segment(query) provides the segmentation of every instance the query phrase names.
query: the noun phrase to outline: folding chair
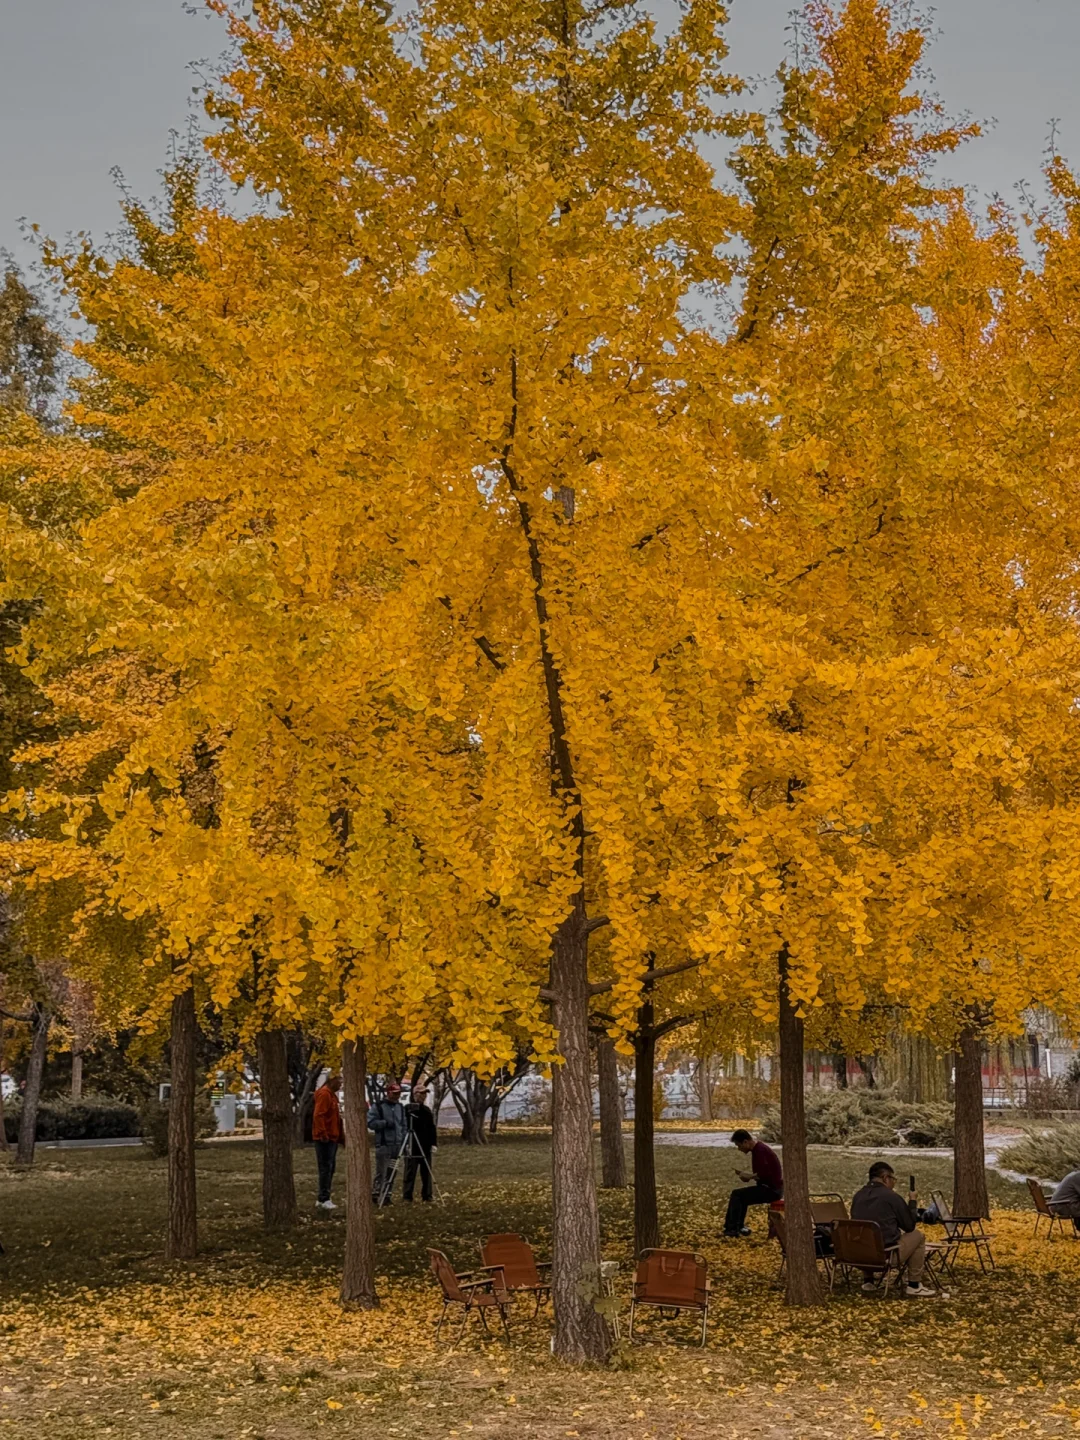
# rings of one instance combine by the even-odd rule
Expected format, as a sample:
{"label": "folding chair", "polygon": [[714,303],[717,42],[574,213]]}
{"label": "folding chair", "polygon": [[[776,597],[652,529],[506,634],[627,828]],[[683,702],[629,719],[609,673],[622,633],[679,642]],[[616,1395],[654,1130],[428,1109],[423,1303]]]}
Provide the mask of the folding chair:
{"label": "folding chair", "polygon": [[550,1277],[542,1277],[540,1270],[550,1271],[550,1262],[537,1262],[532,1248],[520,1234],[504,1233],[486,1237],[481,1246],[481,1255],[484,1269],[501,1270],[506,1288],[512,1294],[532,1295],[535,1300],[533,1319],[537,1316],[542,1303],[550,1297],[551,1290]]}
{"label": "folding chair", "polygon": [[[887,1298],[892,1281],[899,1283],[907,1269],[908,1260],[901,1261],[898,1246],[885,1247],[880,1226],[875,1221],[847,1219],[835,1222],[832,1234],[834,1251],[830,1279],[830,1294],[832,1293],[837,1271],[841,1271],[849,1290],[851,1283],[851,1271],[855,1269],[882,1275],[884,1279],[884,1293]],[[927,1263],[926,1271],[937,1291],[941,1290],[940,1280],[935,1273],[932,1265]],[[942,1247],[926,1244],[928,1262],[934,1251],[939,1253]]]}
{"label": "folding chair", "polygon": [[642,1305],[653,1306],[664,1312],[696,1311],[701,1314],[701,1330],[700,1347],[705,1345],[711,1291],[707,1275],[707,1263],[703,1257],[694,1253],[659,1249],[646,1249],[640,1254],[634,1285],[629,1318],[628,1337],[632,1342],[637,1306]]}
{"label": "folding chair", "polygon": [[833,1224],[837,1221],[849,1218],[847,1206],[842,1196],[837,1193],[823,1193],[810,1196],[811,1215],[815,1225]]}
{"label": "folding chair", "polygon": [[986,1230],[981,1217],[966,1218],[954,1216],[943,1192],[933,1189],[930,1196],[936,1204],[945,1230],[946,1238],[941,1257],[942,1263],[947,1272],[955,1278],[954,1264],[964,1246],[972,1246],[984,1274],[996,1268],[991,1246],[994,1235]]}
{"label": "folding chair", "polygon": [[1037,1180],[1028,1177],[1026,1182],[1035,1206],[1036,1216],[1033,1237],[1038,1237],[1040,1222],[1045,1219],[1049,1222],[1045,1237],[1049,1240],[1053,1238],[1055,1223],[1059,1226],[1062,1234],[1075,1239],[1078,1233],[1072,1222],[1072,1218],[1063,1207],[1066,1202],[1054,1202],[1047,1197],[1042,1187]]}
{"label": "folding chair", "polygon": [[501,1270],[495,1266],[487,1276],[478,1276],[478,1271],[455,1272],[445,1254],[439,1250],[429,1249],[431,1269],[441,1287],[443,1304],[435,1336],[438,1341],[448,1308],[453,1304],[461,1304],[463,1312],[458,1338],[464,1335],[470,1314],[475,1312],[479,1314],[484,1330],[488,1331],[486,1312],[491,1309],[498,1309],[507,1339],[510,1338],[508,1311],[512,1298],[506,1287]]}
{"label": "folding chair", "polygon": [[[773,1283],[778,1285],[783,1277],[787,1265],[786,1230],[786,1217],[783,1211],[769,1211],[769,1235],[777,1240],[781,1253],[781,1262]],[[815,1245],[815,1260],[823,1268],[823,1279],[831,1279],[832,1257],[818,1252]]]}

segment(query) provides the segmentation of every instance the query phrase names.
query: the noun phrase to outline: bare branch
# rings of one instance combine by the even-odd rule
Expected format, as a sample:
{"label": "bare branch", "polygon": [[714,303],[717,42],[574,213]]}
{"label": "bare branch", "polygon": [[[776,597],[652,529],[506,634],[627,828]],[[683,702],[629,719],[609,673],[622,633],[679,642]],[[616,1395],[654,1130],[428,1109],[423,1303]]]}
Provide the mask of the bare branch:
{"label": "bare branch", "polygon": [[[675,965],[652,970],[647,972],[640,978],[643,985],[651,985],[656,981],[677,974],[698,968],[703,962],[699,959],[685,961]],[[590,984],[588,993],[592,996],[610,991],[614,985],[614,980]]]}

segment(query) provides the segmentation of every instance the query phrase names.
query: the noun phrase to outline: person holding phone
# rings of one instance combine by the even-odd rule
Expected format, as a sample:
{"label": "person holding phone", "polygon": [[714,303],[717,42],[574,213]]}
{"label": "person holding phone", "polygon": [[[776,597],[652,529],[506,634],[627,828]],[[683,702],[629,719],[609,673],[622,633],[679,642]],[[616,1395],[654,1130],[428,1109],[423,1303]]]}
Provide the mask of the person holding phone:
{"label": "person holding phone", "polygon": [[[886,1250],[897,1247],[901,1264],[907,1262],[906,1294],[910,1297],[933,1297],[936,1290],[921,1283],[925,1265],[925,1235],[917,1228],[914,1183],[914,1176],[910,1177],[909,1186],[912,1201],[907,1202],[895,1191],[896,1179],[894,1170],[887,1162],[879,1161],[870,1166],[868,1184],[856,1193],[851,1204],[851,1219],[874,1221],[880,1228]],[[869,1273],[862,1288],[867,1294],[876,1291],[878,1287]]]}
{"label": "person holding phone", "polygon": [[780,1159],[772,1149],[762,1141],[756,1141],[748,1130],[736,1130],[731,1137],[732,1143],[744,1154],[750,1156],[751,1170],[737,1170],[738,1177],[747,1184],[732,1191],[729,1200],[723,1233],[725,1238],[736,1238],[750,1234],[750,1229],[745,1223],[747,1209],[752,1205],[771,1204],[783,1197],[783,1179]]}

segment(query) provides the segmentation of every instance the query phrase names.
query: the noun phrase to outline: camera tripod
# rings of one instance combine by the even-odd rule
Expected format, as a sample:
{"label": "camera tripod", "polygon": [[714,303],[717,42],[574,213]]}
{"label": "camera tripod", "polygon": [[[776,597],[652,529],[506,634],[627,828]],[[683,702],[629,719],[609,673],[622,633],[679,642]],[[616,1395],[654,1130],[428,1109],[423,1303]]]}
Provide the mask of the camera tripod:
{"label": "camera tripod", "polygon": [[392,1193],[399,1170],[404,1162],[414,1159],[418,1160],[421,1168],[421,1182],[424,1171],[431,1183],[434,1202],[444,1204],[445,1196],[435,1179],[428,1155],[418,1144],[414,1150],[415,1135],[412,1115],[407,1115],[407,1130],[388,1176],[375,1199],[376,1205],[381,1208],[388,1200]]}

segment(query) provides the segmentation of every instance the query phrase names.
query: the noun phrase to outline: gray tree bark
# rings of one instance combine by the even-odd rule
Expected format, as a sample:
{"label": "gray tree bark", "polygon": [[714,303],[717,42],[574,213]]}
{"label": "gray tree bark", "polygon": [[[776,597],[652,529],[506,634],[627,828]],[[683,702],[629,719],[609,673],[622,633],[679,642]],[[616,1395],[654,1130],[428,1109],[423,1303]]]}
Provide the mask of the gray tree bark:
{"label": "gray tree bark", "polygon": [[964,1218],[989,1217],[989,1205],[985,1165],[983,1096],[982,1085],[982,1054],[979,1030],[973,1023],[962,1032],[955,1058],[954,1145],[954,1179],[952,1207],[954,1214]]}
{"label": "gray tree bark", "polygon": [[71,1099],[76,1102],[81,1100],[83,1089],[83,1054],[81,1050],[73,1049],[71,1057]]}
{"label": "gray tree bark", "polygon": [[43,1005],[37,1003],[32,1007],[33,1019],[33,1032],[20,1120],[15,1163],[18,1168],[28,1169],[32,1166],[35,1154],[36,1128],[47,1049],[48,1037],[52,1016]]}
{"label": "gray tree bark", "polygon": [[375,1281],[375,1249],[373,1212],[371,1200],[372,1169],[367,1127],[366,1066],[366,1046],[364,1038],[343,1045],[342,1057],[343,1061],[344,1116],[347,1206],[345,1248],[340,1297],[344,1305],[360,1309],[372,1309],[379,1305]]}
{"label": "gray tree bark", "polygon": [[779,1030],[781,1085],[781,1120],[787,1267],[786,1303],[793,1306],[810,1306],[822,1303],[822,1294],[814,1247],[806,1145],[804,1024],[797,1014],[788,987],[788,956],[786,947],[779,953]]}
{"label": "gray tree bark", "polygon": [[292,1143],[293,1121],[288,1069],[286,1034],[281,1029],[261,1032],[257,1038],[257,1060],[262,1103],[263,1147],[262,1197],[264,1229],[271,1231],[291,1228],[298,1220],[293,1164]]}
{"label": "gray tree bark", "polygon": [[197,1212],[194,1109],[196,1085],[196,1040],[197,1030],[194,990],[189,988],[173,999],[170,1039],[171,1086],[169,1103],[167,1175],[168,1221],[166,1253],[168,1259],[189,1259],[197,1255]]}
{"label": "gray tree bark", "polygon": [[623,1110],[620,1092],[615,1045],[609,1036],[603,1035],[597,1040],[597,1058],[602,1170],[602,1184],[604,1188],[622,1189],[626,1184],[626,1170],[622,1128]]}

